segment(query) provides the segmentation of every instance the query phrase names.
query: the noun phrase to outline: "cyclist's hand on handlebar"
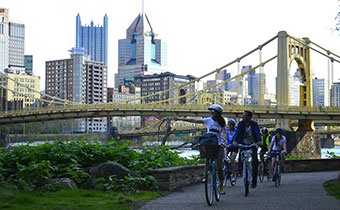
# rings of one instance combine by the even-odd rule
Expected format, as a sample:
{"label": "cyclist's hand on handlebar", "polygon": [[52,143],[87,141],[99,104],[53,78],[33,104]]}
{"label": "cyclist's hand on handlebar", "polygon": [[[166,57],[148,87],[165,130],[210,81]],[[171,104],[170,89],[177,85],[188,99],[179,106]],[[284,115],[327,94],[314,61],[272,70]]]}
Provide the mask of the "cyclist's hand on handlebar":
{"label": "cyclist's hand on handlebar", "polygon": [[236,146],[234,147],[238,146],[237,142],[235,141],[233,141],[233,146]]}

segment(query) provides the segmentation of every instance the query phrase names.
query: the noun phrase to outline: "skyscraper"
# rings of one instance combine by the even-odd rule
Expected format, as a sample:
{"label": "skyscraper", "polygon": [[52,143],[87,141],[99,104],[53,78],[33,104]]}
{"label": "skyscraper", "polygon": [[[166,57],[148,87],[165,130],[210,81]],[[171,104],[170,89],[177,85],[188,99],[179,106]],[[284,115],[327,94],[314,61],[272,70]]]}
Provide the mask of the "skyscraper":
{"label": "skyscraper", "polygon": [[322,107],[326,105],[325,101],[325,97],[327,93],[326,89],[325,88],[325,79],[320,79],[316,78],[312,80],[313,94],[313,106],[322,106]]}
{"label": "skyscraper", "polygon": [[24,64],[24,46],[25,32],[25,28],[24,24],[16,23],[9,21],[9,10],[5,8],[0,8],[0,71],[2,72],[7,71],[13,73],[21,73],[25,71]]}
{"label": "skyscraper", "polygon": [[104,62],[104,65],[107,66],[108,64],[108,18],[106,14],[103,19],[103,26],[95,26],[92,20],[90,25],[81,26],[81,21],[79,13],[76,18],[76,48],[84,48],[87,55],[91,56],[92,61]]}
{"label": "skyscraper", "polygon": [[167,46],[165,42],[159,39],[156,39],[157,35],[154,31],[146,14],[144,13],[139,14],[127,30],[125,39],[120,39],[118,45],[119,45],[118,54],[118,72],[115,76],[115,87],[119,87],[119,85],[124,85],[124,79],[130,80],[137,76],[157,74],[161,73],[166,72],[167,64]]}
{"label": "skyscraper", "polygon": [[0,71],[4,73],[4,69],[8,67],[8,36],[9,38],[8,29],[9,20],[8,13],[8,9],[2,8],[0,8]]}

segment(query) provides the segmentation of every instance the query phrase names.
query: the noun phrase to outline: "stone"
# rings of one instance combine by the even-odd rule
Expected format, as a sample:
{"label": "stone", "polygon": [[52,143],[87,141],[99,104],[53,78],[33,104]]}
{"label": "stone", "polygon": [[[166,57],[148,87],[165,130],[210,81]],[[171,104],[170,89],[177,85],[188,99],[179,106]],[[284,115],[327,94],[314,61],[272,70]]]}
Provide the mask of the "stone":
{"label": "stone", "polygon": [[119,179],[123,179],[124,177],[129,175],[133,177],[140,177],[139,175],[131,171],[127,168],[120,164],[115,162],[109,162],[111,161],[103,163],[102,163],[96,167],[94,167],[90,168],[89,172],[91,176],[91,179],[104,178],[107,180],[108,180],[110,176],[114,176]]}
{"label": "stone", "polygon": [[47,185],[58,185],[63,186],[70,189],[78,189],[77,185],[72,179],[68,178],[59,178],[57,179],[52,179],[48,181]]}

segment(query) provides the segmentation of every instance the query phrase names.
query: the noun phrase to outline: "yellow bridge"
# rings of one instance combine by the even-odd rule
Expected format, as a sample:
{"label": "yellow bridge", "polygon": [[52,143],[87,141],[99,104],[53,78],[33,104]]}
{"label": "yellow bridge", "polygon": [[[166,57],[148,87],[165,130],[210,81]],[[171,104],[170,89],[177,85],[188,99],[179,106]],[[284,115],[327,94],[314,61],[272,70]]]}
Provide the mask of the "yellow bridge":
{"label": "yellow bridge", "polygon": [[[23,96],[37,102],[37,106],[33,108],[26,107],[20,110],[9,110],[1,99],[0,114],[0,125],[53,120],[83,118],[118,116],[190,116],[197,117],[210,116],[207,109],[210,104],[215,103],[222,105],[224,109],[223,117],[240,118],[245,109],[253,112],[253,117],[261,119],[275,119],[277,125],[283,128],[287,128],[291,127],[291,120],[298,120],[300,130],[314,130],[314,120],[333,121],[340,120],[340,108],[330,107],[312,107],[312,77],[310,52],[313,50],[325,57],[333,64],[334,61],[340,63],[337,59],[339,56],[324,48],[316,44],[307,38],[300,39],[289,35],[283,30],[275,36],[254,49],[223,66],[185,84],[160,92],[156,92],[150,95],[122,102],[101,104],[81,104],[40,93],[41,98],[32,98],[28,95]],[[274,106],[264,106],[264,88],[263,79],[260,79],[259,99],[259,105],[253,106],[244,106],[244,93],[241,93],[241,82],[244,78],[246,74],[259,68],[261,77],[263,74],[263,67],[272,60],[277,60],[277,104]],[[300,106],[292,107],[289,100],[289,71],[291,63],[294,59],[297,62],[303,82],[300,87]],[[209,87],[199,89],[199,82],[210,76],[216,76],[222,70],[233,65],[237,65],[238,75]],[[220,87],[233,80],[238,80],[238,85],[239,95],[237,104],[230,105],[225,99],[219,87]],[[247,71],[241,73],[239,67],[241,61],[257,51],[260,56],[259,64],[255,66]],[[277,53],[276,53],[262,62],[262,52],[265,47],[277,39]],[[9,88],[5,85],[0,85],[0,98],[4,98],[7,94],[20,94],[14,90]],[[30,91],[35,91],[17,81],[13,81],[17,86],[22,87]],[[159,99],[149,103],[145,101],[150,97]],[[192,93],[188,91],[194,84],[196,91]],[[207,94],[214,89],[218,89],[212,95]],[[166,98],[167,95],[174,95],[174,97]],[[2,72],[2,76],[6,76]]]}

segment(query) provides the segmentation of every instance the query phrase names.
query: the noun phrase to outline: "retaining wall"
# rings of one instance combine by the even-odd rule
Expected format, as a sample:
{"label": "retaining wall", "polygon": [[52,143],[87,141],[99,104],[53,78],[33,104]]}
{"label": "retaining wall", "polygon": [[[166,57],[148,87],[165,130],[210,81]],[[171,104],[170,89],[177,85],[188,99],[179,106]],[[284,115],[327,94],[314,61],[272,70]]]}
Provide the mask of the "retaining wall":
{"label": "retaining wall", "polygon": [[[157,181],[157,184],[160,190],[173,191],[182,187],[185,186],[197,183],[202,182],[205,175],[204,164],[200,164],[196,166],[192,165],[190,166],[184,166],[172,167],[157,169],[152,171],[152,175],[154,176]],[[340,170],[340,159],[306,159],[304,160],[286,160],[286,172],[302,172],[325,171]]]}

